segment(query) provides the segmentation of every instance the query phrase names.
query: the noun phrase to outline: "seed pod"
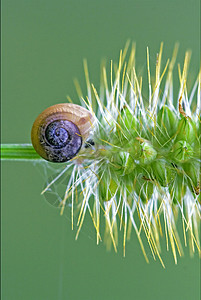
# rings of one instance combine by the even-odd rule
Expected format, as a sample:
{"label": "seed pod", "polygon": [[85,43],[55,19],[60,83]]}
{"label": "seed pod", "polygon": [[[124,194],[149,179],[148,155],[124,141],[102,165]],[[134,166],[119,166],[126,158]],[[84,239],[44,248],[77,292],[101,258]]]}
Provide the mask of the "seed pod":
{"label": "seed pod", "polygon": [[187,176],[187,182],[190,189],[194,194],[199,195],[200,193],[200,167],[199,162],[193,161],[192,162],[188,162],[183,164],[183,168]]}
{"label": "seed pod", "polygon": [[136,165],[132,156],[127,152],[120,152],[119,154],[121,170],[122,170],[122,175],[125,175],[130,174],[134,170]]}
{"label": "seed pod", "polygon": [[156,141],[157,139],[162,145],[166,144],[166,146],[174,139],[176,134],[177,126],[178,121],[176,116],[175,113],[166,106],[165,106],[161,108],[162,109],[158,112],[157,119],[157,125],[155,133],[156,137]]}
{"label": "seed pod", "polygon": [[144,139],[140,138],[136,138],[136,139],[133,144],[133,146],[131,143],[132,150],[132,154],[135,159],[139,160],[139,162],[143,164],[147,164],[154,160],[156,158],[157,154],[156,150],[155,150],[150,142]]}
{"label": "seed pod", "polygon": [[181,204],[183,198],[186,193],[186,180],[184,175],[182,174],[177,173],[174,178],[174,180],[170,183],[169,188],[169,190],[170,196],[174,204],[180,203]]}
{"label": "seed pod", "polygon": [[194,153],[193,149],[190,145],[190,144],[185,141],[180,141],[176,142],[171,151],[173,159],[177,161],[182,163],[187,161],[191,159],[192,158]]}
{"label": "seed pod", "polygon": [[134,114],[132,114],[127,108],[123,108],[125,109],[122,109],[121,113],[118,117],[117,122],[118,120],[118,123],[125,133],[127,132],[127,135],[129,132],[129,138],[132,135],[137,136],[137,133],[136,133],[139,129],[138,122]]}
{"label": "seed pod", "polygon": [[165,161],[159,160],[157,161],[156,161],[152,163],[151,164],[151,168],[154,179],[162,186],[165,187],[167,184],[166,172],[166,168]]}
{"label": "seed pod", "polygon": [[139,198],[140,198],[143,203],[147,203],[148,201],[151,197],[153,193],[153,182],[149,179],[143,176],[143,177],[135,179],[134,183],[134,187],[133,187],[135,192]]}
{"label": "seed pod", "polygon": [[117,118],[116,127],[116,133],[113,137],[111,134],[110,141],[113,143],[121,145],[124,144],[126,147],[126,144],[128,144],[130,140],[136,138],[139,134],[139,124],[134,114],[132,114],[127,108],[123,108]]}
{"label": "seed pod", "polygon": [[196,126],[194,122],[189,118],[183,117],[179,120],[178,125],[176,140],[175,141],[185,140],[187,143],[191,144],[195,141],[196,137]]}
{"label": "seed pod", "polygon": [[99,194],[102,200],[103,201],[107,201],[111,200],[111,199],[115,194],[118,188],[118,186],[116,182],[113,178],[108,178],[108,176],[104,176],[101,180],[99,184]]}

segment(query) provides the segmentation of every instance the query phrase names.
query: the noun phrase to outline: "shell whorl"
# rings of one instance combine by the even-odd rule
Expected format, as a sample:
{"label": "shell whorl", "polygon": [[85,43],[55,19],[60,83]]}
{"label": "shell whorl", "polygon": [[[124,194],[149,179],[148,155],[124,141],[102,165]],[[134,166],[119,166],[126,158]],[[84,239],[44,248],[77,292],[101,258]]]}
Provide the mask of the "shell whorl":
{"label": "shell whorl", "polygon": [[87,138],[92,128],[93,121],[93,117],[91,113],[86,109],[78,105],[69,103],[64,103],[52,106],[43,111],[36,119],[33,125],[31,135],[32,142],[33,146],[38,154],[45,159],[52,162],[64,162],[69,160],[76,156],[81,148],[83,140]]}

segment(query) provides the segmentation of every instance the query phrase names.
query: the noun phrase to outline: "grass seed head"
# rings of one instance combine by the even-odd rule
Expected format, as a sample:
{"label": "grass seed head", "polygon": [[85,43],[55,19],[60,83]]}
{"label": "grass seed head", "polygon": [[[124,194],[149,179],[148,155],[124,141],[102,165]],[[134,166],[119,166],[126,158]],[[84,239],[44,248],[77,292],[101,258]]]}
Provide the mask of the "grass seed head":
{"label": "grass seed head", "polygon": [[[148,83],[136,74],[135,45],[132,46],[130,54],[127,54],[128,46],[127,43],[125,49],[120,52],[119,62],[115,64],[111,60],[110,74],[107,74],[105,64],[101,70],[100,94],[90,81],[86,60],[84,65],[87,87],[87,96],[83,95],[77,81],[76,86],[81,103],[91,112],[95,120],[90,138],[90,143],[83,147],[75,159],[71,161],[72,171],[66,191],[61,204],[63,212],[67,199],[71,199],[72,219],[72,228],[77,217],[77,239],[87,211],[90,215],[97,234],[97,243],[102,240],[101,223],[103,219],[101,215],[105,217],[105,231],[104,238],[108,249],[112,245],[117,252],[119,228],[123,230],[123,242],[124,256],[126,240],[130,238],[132,228],[136,233],[146,260],[148,259],[143,242],[145,236],[154,259],[158,257],[164,267],[160,252],[160,236],[164,234],[166,238],[167,248],[171,247],[175,262],[177,264],[177,254],[182,255],[182,247],[177,229],[176,217],[180,216],[183,225],[184,245],[188,243],[185,235],[189,235],[189,246],[192,253],[197,249],[200,255],[199,225],[201,212],[200,195],[200,104],[201,71],[190,94],[187,89],[187,74],[190,58],[190,53],[186,52],[183,68],[178,67],[180,84],[177,100],[172,96],[176,93],[173,89],[173,69],[176,59],[177,45],[173,51],[173,55],[162,70],[162,43],[156,60],[155,77],[152,77],[149,59],[149,52],[147,48],[147,61]],[[148,97],[144,97],[143,91],[146,87],[148,91]]]}

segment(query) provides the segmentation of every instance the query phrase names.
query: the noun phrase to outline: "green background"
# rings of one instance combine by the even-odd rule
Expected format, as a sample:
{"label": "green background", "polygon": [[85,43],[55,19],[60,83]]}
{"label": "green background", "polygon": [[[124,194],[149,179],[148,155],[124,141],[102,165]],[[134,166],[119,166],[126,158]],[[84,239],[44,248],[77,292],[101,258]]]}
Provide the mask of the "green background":
{"label": "green background", "polygon": [[[166,1],[152,0],[115,1],[107,0],[97,1],[57,0],[2,0],[2,143],[30,143],[30,130],[35,117],[46,107],[61,102],[65,102],[67,93],[76,103],[78,99],[73,84],[73,78],[77,77],[84,88],[85,84],[82,60],[87,57],[92,82],[98,87],[100,63],[102,58],[117,59],[119,52],[128,38],[137,43],[137,65],[142,73],[146,74],[146,46],[150,47],[151,63],[154,67],[156,54],[159,50],[160,42],[164,41],[163,64],[171,54],[176,40],[180,43],[178,62],[182,63],[186,49],[192,49],[192,55],[189,80],[194,80],[199,68],[200,57],[200,0],[172,0]],[[61,217],[58,210],[50,206],[40,194],[45,182],[42,170],[28,162],[2,162],[2,300],[24,299],[41,300],[68,299],[72,300],[115,299],[169,299],[196,300],[200,299],[200,263],[197,252],[194,258],[190,258],[188,249],[185,249],[185,257],[180,259],[175,267],[171,251],[167,252],[162,242],[162,255],[166,265],[165,271],[158,261],[154,262],[149,253],[150,265],[146,264],[135,234],[127,245],[126,258],[123,258],[121,245],[118,253],[107,252],[103,243],[96,247],[95,231],[90,220],[86,220],[78,240],[74,241],[75,231],[71,231],[70,210],[66,209],[66,215]]]}

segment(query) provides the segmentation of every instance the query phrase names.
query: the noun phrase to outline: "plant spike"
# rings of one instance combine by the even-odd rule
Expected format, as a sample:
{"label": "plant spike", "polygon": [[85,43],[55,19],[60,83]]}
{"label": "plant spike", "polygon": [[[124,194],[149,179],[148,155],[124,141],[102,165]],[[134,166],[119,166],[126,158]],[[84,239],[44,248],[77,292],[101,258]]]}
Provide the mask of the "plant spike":
{"label": "plant spike", "polygon": [[[187,76],[191,53],[186,51],[183,68],[178,65],[178,70],[180,86],[177,100],[173,95],[173,72],[179,45],[176,45],[171,58],[162,69],[162,60],[163,42],[156,59],[155,79],[152,75],[149,56],[149,50],[147,46],[147,66],[148,82],[146,86],[148,93],[148,98],[144,97],[144,81],[137,74],[135,56],[135,44],[131,46],[131,51],[126,62],[129,43],[126,43],[124,50],[120,52],[119,60],[116,65],[111,59],[110,68],[110,76],[107,75],[105,61],[101,66],[101,76],[100,93],[90,81],[88,67],[84,59],[84,67],[87,89],[87,94],[84,98],[79,82],[75,79],[75,85],[81,104],[89,110],[95,121],[91,126],[92,132],[85,144],[81,149],[54,178],[50,178],[42,194],[54,192],[54,188],[58,185],[60,180],[65,176],[65,191],[62,196],[58,195],[62,215],[67,204],[71,207],[72,229],[77,226],[77,239],[84,221],[87,211],[91,217],[96,233],[97,245],[102,240],[101,223],[105,217],[105,228],[104,239],[107,249],[113,248],[117,252],[119,228],[123,232],[123,253],[125,257],[126,240],[130,239],[132,228],[136,232],[145,260],[149,262],[147,252],[142,235],[146,237],[154,261],[157,257],[165,268],[162,258],[160,244],[161,235],[166,239],[167,251],[171,248],[175,263],[177,263],[177,254],[183,255],[182,244],[177,229],[177,220],[179,216],[182,221],[184,245],[189,244],[191,255],[195,252],[196,247],[201,256],[199,233],[201,213],[200,178],[200,158],[201,120],[200,116],[201,86],[201,69],[190,94],[188,94]],[[39,160],[38,156],[30,145],[3,145],[1,149],[3,159]],[[68,95],[68,101],[73,102]]]}

